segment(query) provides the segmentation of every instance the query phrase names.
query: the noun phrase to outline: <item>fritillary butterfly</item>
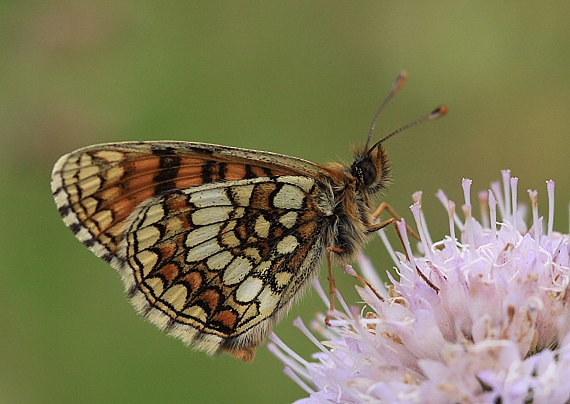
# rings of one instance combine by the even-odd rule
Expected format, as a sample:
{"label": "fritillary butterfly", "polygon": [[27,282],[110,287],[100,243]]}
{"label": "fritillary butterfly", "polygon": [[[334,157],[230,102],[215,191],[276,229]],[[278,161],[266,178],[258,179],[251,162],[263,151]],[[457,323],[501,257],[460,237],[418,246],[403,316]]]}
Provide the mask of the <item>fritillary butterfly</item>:
{"label": "fritillary butterfly", "polygon": [[[268,152],[191,142],[158,141],[101,144],[83,148],[61,157],[53,169],[51,186],[56,203],[63,220],[79,240],[121,274],[127,294],[137,311],[159,327],[194,348],[211,353],[226,352],[243,361],[252,361],[257,347],[272,328],[285,314],[315,276],[327,249],[341,262],[349,261],[362,248],[371,233],[382,226],[375,222],[371,196],[387,187],[390,171],[386,153],[379,142],[359,148],[350,167],[339,164],[321,165],[297,158]],[[422,119],[433,119],[446,113],[444,106]],[[402,73],[386,101],[401,87],[405,77]]]}

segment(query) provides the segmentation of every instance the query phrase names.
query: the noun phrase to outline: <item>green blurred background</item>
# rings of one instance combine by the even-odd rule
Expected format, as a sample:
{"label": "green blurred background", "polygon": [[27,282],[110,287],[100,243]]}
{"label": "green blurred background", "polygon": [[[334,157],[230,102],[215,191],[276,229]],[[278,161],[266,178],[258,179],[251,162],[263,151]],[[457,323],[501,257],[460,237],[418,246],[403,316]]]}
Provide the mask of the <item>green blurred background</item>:
{"label": "green blurred background", "polygon": [[[433,239],[441,238],[446,232],[446,215],[433,195],[439,187],[460,204],[462,176],[474,179],[474,190],[486,189],[505,167],[521,178],[520,193],[534,187],[540,191],[541,213],[546,214],[545,179],[557,181],[556,230],[568,232],[570,96],[570,2],[338,2],[100,1],[2,1],[0,16],[0,304],[0,403],[172,402],[285,403],[304,396],[304,392],[282,374],[282,364],[262,346],[254,363],[245,365],[225,356],[213,359],[192,351],[137,316],[124,296],[119,275],[80,244],[62,223],[52,201],[49,185],[51,168],[58,157],[81,146],[102,142],[169,139],[208,142],[284,153],[315,161],[350,160],[349,145],[364,141],[373,115],[400,70],[408,71],[409,82],[388,108],[377,126],[377,138],[444,103],[451,109],[446,118],[411,129],[385,143],[394,166],[394,184],[384,198],[408,219],[411,193],[424,190],[424,205]],[[297,314],[308,320],[323,307],[313,292],[275,330],[286,342],[307,357],[314,349],[290,323]],[[373,240],[366,249],[381,273],[392,267],[379,240]],[[342,293],[354,303],[353,280],[336,270]]]}

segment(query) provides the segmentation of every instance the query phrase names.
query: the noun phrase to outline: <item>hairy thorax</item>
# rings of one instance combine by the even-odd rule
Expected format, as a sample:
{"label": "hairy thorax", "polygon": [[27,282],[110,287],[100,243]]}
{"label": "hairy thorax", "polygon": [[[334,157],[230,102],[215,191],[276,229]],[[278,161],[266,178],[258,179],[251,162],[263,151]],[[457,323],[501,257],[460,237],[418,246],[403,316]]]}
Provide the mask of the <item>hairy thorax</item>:
{"label": "hairy thorax", "polygon": [[322,188],[324,197],[319,202],[325,216],[325,248],[332,247],[336,253],[332,255],[339,261],[344,262],[354,259],[355,255],[359,252],[369,239],[369,230],[374,220],[372,213],[373,205],[370,197],[362,188],[357,179],[345,170],[342,165],[331,165],[327,168],[334,172],[334,176],[329,177],[329,181],[323,181],[319,184]]}

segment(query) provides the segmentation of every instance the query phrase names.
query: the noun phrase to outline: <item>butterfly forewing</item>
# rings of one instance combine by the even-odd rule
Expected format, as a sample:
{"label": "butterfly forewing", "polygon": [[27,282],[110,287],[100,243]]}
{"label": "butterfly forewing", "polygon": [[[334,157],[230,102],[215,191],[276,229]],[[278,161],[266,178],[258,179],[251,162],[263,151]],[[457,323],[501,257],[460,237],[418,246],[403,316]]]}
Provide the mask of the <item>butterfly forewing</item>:
{"label": "butterfly forewing", "polygon": [[62,157],[56,164],[52,177],[52,190],[64,221],[81,241],[121,273],[127,292],[136,308],[157,325],[195,347],[212,353],[225,350],[245,360],[252,359],[255,348],[275,323],[288,309],[319,265],[325,245],[324,228],[334,207],[328,188],[317,179],[327,174],[327,168],[303,160],[271,153],[196,143],[154,142],[91,146]]}
{"label": "butterfly forewing", "polygon": [[[144,200],[173,189],[180,189],[212,182],[281,175],[297,175],[307,172],[313,176],[325,172],[323,168],[307,161],[277,154],[207,144],[178,142],[128,142],[123,143],[91,146],[63,156],[55,165],[52,176],[52,190],[61,214],[66,224],[73,230],[77,237],[91,248],[93,243],[100,244],[100,248],[93,252],[102,257],[104,252],[113,254],[122,234],[125,218]],[[254,154],[258,156],[258,160],[253,159]]]}

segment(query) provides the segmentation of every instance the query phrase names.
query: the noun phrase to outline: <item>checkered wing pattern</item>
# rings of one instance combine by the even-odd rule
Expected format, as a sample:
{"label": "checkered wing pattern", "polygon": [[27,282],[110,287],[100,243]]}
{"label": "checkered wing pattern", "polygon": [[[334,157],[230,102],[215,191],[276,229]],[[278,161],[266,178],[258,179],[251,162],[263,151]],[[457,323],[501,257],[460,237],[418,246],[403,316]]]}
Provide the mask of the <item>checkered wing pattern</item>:
{"label": "checkered wing pattern", "polygon": [[195,143],[155,142],[91,146],[62,157],[56,164],[52,177],[52,190],[61,215],[78,239],[119,271],[123,278],[127,292],[137,310],[161,328],[196,348],[212,353],[225,351],[245,361],[252,360],[256,348],[271,328],[288,309],[318,268],[324,246],[324,228],[331,208],[325,206],[322,187],[316,178],[324,172],[324,167],[300,159],[269,153]]}

